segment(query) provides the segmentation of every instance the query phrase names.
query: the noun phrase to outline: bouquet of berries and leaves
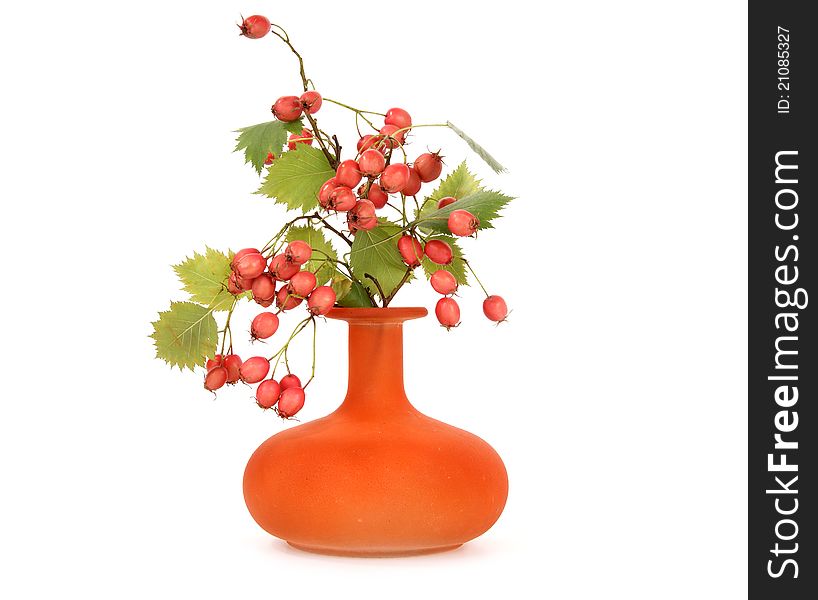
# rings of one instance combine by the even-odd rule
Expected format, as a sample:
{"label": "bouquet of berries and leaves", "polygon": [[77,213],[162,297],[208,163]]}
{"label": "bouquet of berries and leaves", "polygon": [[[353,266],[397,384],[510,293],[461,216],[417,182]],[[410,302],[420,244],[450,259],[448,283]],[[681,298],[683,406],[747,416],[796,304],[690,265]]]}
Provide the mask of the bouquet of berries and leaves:
{"label": "bouquet of berries and leaves", "polygon": [[[460,309],[455,294],[473,279],[485,295],[482,308],[488,320],[504,322],[509,311],[502,296],[488,294],[460,246],[463,238],[475,238],[480,230],[490,228],[511,197],[483,187],[463,161],[432,189],[423,187],[439,180],[444,166],[440,151],[412,155],[409,139],[427,127],[448,127],[497,173],[505,170],[492,156],[452,123],[415,124],[406,109],[391,108],[383,112],[361,109],[321,95],[306,74],[303,60],[286,31],[260,14],[241,20],[241,35],[254,40],[272,34],[288,46],[297,59],[303,89],[299,95],[280,96],[272,106],[274,120],[238,129],[237,148],[259,175],[266,170],[258,193],[283,205],[294,214],[263,245],[228,252],[205,248],[173,267],[190,299],[172,302],[152,325],[157,357],[181,369],[205,368],[204,387],[211,392],[238,382],[255,386],[255,400],[262,409],[273,409],[281,418],[293,418],[305,404],[305,391],[315,376],[315,342],[319,319],[334,307],[387,308],[404,285],[425,278],[436,295],[435,316],[447,330],[460,325]],[[232,315],[241,301],[254,302],[263,308],[250,322],[250,341],[271,339],[278,332],[282,318],[302,306],[306,309],[272,354],[242,360],[234,348]],[[343,158],[339,137],[320,128],[317,115],[324,105],[352,113],[359,135],[355,153]],[[304,331],[312,334],[313,359],[308,379],[290,371],[288,349]]]}

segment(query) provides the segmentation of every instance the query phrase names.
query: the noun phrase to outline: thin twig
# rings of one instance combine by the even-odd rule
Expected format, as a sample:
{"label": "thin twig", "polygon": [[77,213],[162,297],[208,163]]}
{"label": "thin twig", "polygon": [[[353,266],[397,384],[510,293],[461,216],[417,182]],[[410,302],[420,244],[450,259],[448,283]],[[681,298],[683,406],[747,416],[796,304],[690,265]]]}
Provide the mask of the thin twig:
{"label": "thin twig", "polygon": [[340,237],[351,247],[353,243],[350,239],[334,227],[327,222],[320,214],[316,212],[308,217],[317,219],[323,223],[324,227],[338,235]]}
{"label": "thin twig", "polygon": [[384,298],[383,307],[386,308],[391,301],[395,296],[401,287],[407,282],[413,271],[413,267],[408,267],[402,279],[397,285],[390,295]]}
{"label": "thin twig", "polygon": [[[299,70],[304,92],[308,91],[311,80],[306,77],[303,58],[291,43],[289,36],[286,31],[280,25],[272,24],[271,32],[283,41],[295,55],[299,62]],[[317,122],[309,112],[305,110],[304,113],[311,126],[319,145],[330,165],[333,169],[337,168],[338,163],[338,159],[330,153],[321,137]],[[273,28],[280,29],[280,33]]]}
{"label": "thin twig", "polygon": [[[381,286],[378,280],[370,274],[366,272],[365,277],[366,278],[367,278],[374,282],[382,299],[386,302],[386,295],[385,295]],[[385,308],[385,303],[384,306]]]}

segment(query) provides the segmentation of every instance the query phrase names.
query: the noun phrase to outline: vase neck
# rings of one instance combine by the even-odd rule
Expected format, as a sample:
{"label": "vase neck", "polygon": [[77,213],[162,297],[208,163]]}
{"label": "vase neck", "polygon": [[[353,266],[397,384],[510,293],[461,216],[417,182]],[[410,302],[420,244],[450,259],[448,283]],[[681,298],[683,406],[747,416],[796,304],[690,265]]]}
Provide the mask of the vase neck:
{"label": "vase neck", "polygon": [[403,378],[403,335],[401,322],[359,322],[349,321],[349,374],[347,395],[342,406],[342,410],[371,413],[386,412],[410,405],[405,393]]}

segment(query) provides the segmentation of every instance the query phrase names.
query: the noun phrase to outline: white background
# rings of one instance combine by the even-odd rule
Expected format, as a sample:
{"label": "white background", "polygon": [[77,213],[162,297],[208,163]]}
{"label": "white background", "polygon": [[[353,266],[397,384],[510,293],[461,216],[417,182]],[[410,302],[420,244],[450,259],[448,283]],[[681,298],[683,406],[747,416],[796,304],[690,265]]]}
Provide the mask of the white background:
{"label": "white background", "polygon": [[[740,598],[746,595],[746,55],[746,6],[740,2],[439,2],[146,2],[4,3],[2,10],[2,250],[4,259],[0,529],[0,596],[11,598],[269,598],[288,593],[310,598],[494,597],[526,584],[525,598]],[[463,292],[463,326],[447,335],[431,318],[407,325],[407,393],[420,410],[479,434],[495,446],[508,465],[512,490],[505,513],[491,532],[455,553],[410,559],[369,560],[320,557],[292,551],[257,528],[244,507],[240,480],[245,462],[260,441],[288,425],[257,409],[241,386],[212,402],[197,374],[173,372],[153,357],[149,323],[171,298],[183,298],[169,265],[204,245],[235,249],[264,243],[284,218],[283,210],[253,193],[258,179],[233,150],[234,128],[268,120],[273,99],[300,90],[293,56],[275,39],[241,40],[234,25],[239,14],[265,13],[289,30],[321,92],[366,108],[404,107],[421,123],[450,119],[488,148],[511,172],[497,177],[452,134],[428,129],[415,136],[416,152],[442,145],[450,167],[466,157],[488,184],[518,197],[500,222],[466,249],[491,291],[505,295],[514,311],[509,323],[494,329],[481,315],[478,289]],[[344,325],[333,321],[321,331],[319,374],[302,415],[307,420],[330,412],[343,397],[346,362]],[[352,147],[350,114],[327,105],[318,116]],[[418,283],[398,304],[433,306],[435,296]],[[256,310],[249,306],[236,320],[247,322]]]}

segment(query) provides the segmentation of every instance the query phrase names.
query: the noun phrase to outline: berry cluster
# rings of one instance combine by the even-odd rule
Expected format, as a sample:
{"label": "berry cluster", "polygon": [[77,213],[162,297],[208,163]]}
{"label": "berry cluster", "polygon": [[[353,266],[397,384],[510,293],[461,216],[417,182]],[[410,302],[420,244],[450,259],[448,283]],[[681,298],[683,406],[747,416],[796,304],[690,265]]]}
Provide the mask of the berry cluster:
{"label": "berry cluster", "polygon": [[[360,230],[368,231],[378,226],[377,211],[388,205],[392,195],[416,197],[424,183],[434,182],[442,173],[443,161],[439,151],[422,153],[412,163],[408,162],[405,147],[412,128],[412,117],[406,109],[395,107],[386,111],[383,124],[375,134],[362,135],[357,143],[356,158],[342,161],[336,166],[336,174],[324,183],[318,193],[319,205],[329,213],[346,213],[346,225],[352,236]],[[405,264],[411,269],[419,267],[424,256],[434,263],[443,266],[451,264],[454,254],[450,245],[441,240],[421,241],[415,229],[398,239],[397,247]],[[439,323],[448,330],[460,324],[460,307],[453,297],[459,285],[451,272],[441,269],[431,274],[430,282],[434,290],[444,296],[436,304],[435,313]],[[295,121],[305,114],[313,115],[319,111],[323,102],[322,94],[310,89],[299,96],[284,96],[277,99],[272,108],[275,118],[285,122]],[[455,236],[464,237],[476,236],[481,220],[464,208],[451,211],[447,221],[448,230]],[[508,309],[502,296],[488,294],[483,304],[483,311],[487,318],[498,323],[507,319]],[[314,137],[313,132],[305,128],[299,137],[294,134],[289,137],[289,149],[293,150],[297,142],[312,144]],[[243,36],[247,35],[259,21],[258,29],[271,26],[264,17],[256,16],[241,26]],[[456,202],[456,198],[448,195],[437,202],[439,210]],[[393,162],[393,155],[399,149],[403,155],[403,162]],[[269,154],[268,163],[274,158]]]}
{"label": "berry cluster", "polygon": [[[360,230],[371,230],[379,224],[376,212],[389,204],[391,194],[403,197],[415,197],[420,191],[423,183],[432,182],[441,175],[443,163],[439,152],[422,154],[409,164],[405,151],[406,137],[412,126],[411,114],[401,108],[391,108],[385,114],[383,125],[376,134],[368,134],[361,136],[357,143],[357,154],[355,158],[342,161],[336,168],[336,174],[324,183],[318,194],[318,200],[321,207],[329,212],[346,213],[346,222],[348,229],[353,235]],[[396,150],[400,150],[403,155],[403,162],[393,162]]]}
{"label": "berry cluster", "polygon": [[[316,273],[304,268],[313,255],[313,250],[309,244],[300,240],[292,240],[282,253],[266,255],[254,248],[246,248],[236,253],[231,262],[227,288],[235,297],[249,291],[256,303],[266,308],[276,304],[277,312],[261,312],[251,321],[251,340],[265,340],[273,336],[279,328],[279,314],[295,308],[306,299],[308,316],[302,324],[327,313],[337,301],[335,291],[329,286],[317,286]],[[304,390],[297,376],[288,373],[280,382],[267,378],[271,361],[285,353],[292,336],[284,348],[271,358],[256,356],[243,362],[236,354],[218,355],[208,361],[206,367],[205,388],[211,391],[241,381],[247,384],[260,384],[255,394],[258,405],[264,409],[274,408],[281,417],[289,418],[296,414],[304,404]]]}
{"label": "berry cluster", "polygon": [[[479,181],[462,165],[438,184],[437,189],[424,199],[418,198],[424,185],[440,179],[445,165],[440,151],[425,151],[411,159],[407,151],[411,136],[424,127],[449,127],[468,143],[497,173],[503,168],[452,123],[417,124],[406,109],[395,107],[381,113],[359,109],[321,95],[306,77],[302,61],[284,30],[261,15],[252,15],[239,24],[241,35],[256,40],[272,32],[298,56],[304,93],[279,97],[270,108],[276,120],[243,129],[239,145],[260,174],[263,164],[268,165],[268,178],[279,190],[268,195],[304,213],[285,224],[262,249],[245,248],[232,255],[208,250],[208,256],[195,255],[181,271],[207,275],[183,281],[196,303],[176,303],[155,326],[158,355],[173,365],[192,367],[205,363],[204,387],[211,392],[239,382],[255,387],[255,401],[262,409],[272,409],[283,418],[292,418],[304,406],[306,389],[314,378],[316,322],[337,304],[353,307],[386,307],[419,266],[423,268],[437,297],[434,315],[447,330],[460,325],[459,286],[467,284],[466,268],[485,294],[483,312],[491,322],[505,322],[509,311],[503,297],[489,294],[460,248],[460,238],[476,238],[479,229],[491,227],[499,209],[512,198],[480,187]],[[267,342],[279,331],[283,315],[305,303],[306,315],[297,323],[278,351],[269,356],[254,356],[244,361],[234,352],[231,321],[237,303],[248,297],[265,310],[251,318],[250,342]],[[354,157],[342,159],[340,141],[320,128],[315,116],[324,104],[335,105],[354,112],[358,138]],[[312,374],[304,383],[289,370],[288,350],[295,337],[311,325],[313,332]],[[188,323],[209,321],[210,337],[194,337]],[[211,312],[228,311],[224,327],[219,330]],[[328,231],[348,251],[342,255],[326,236]],[[282,360],[288,373],[277,381],[275,372]],[[372,114],[383,118],[382,124],[373,122]],[[216,354],[219,332],[221,336],[221,350]],[[360,258],[362,251],[371,251],[367,259]],[[371,129],[360,131],[364,123]]]}
{"label": "berry cluster", "polygon": [[[231,264],[231,272],[226,285],[231,294],[238,295],[247,291],[251,292],[255,302],[266,308],[275,303],[280,310],[289,310],[299,305],[304,299],[308,299],[308,310],[312,315],[323,316],[334,305],[336,298],[335,293],[330,286],[317,286],[317,279],[314,273],[308,270],[302,270],[302,266],[310,260],[313,251],[309,244],[300,240],[294,240],[287,246],[285,251],[267,258],[256,248],[246,248],[236,253]],[[268,336],[257,335],[256,338],[270,337],[275,329]],[[281,286],[277,288],[279,281]]]}

